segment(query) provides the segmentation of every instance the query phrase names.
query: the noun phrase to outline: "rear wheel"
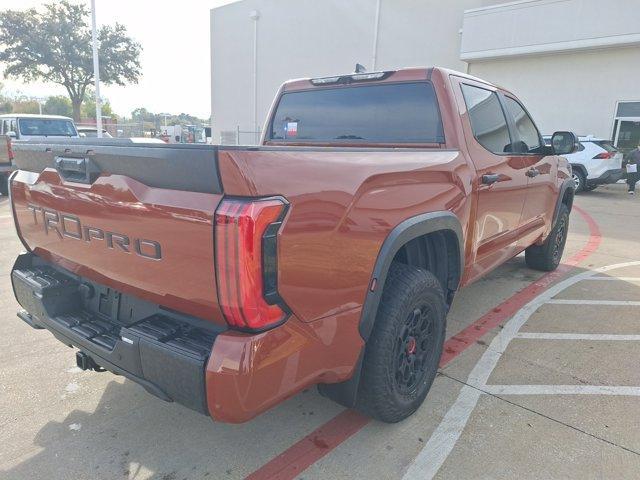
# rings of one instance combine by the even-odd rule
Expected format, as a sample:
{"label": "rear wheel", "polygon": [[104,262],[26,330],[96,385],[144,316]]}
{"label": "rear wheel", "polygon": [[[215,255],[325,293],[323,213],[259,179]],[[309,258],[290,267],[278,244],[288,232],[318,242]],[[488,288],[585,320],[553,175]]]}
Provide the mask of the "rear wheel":
{"label": "rear wheel", "polygon": [[4,195],[4,196],[8,195],[8,177],[4,175],[0,174],[0,195]]}
{"label": "rear wheel", "polygon": [[575,193],[578,193],[584,191],[586,186],[586,177],[582,171],[578,169],[574,168],[573,171],[572,176],[575,186]]}
{"label": "rear wheel", "polygon": [[397,422],[414,413],[424,400],[435,378],[444,341],[446,318],[445,298],[442,287],[434,275],[424,269],[393,262],[385,285],[373,332],[366,345],[361,382],[359,388],[357,408],[365,414],[385,422]]}
{"label": "rear wheel", "polygon": [[530,268],[543,271],[551,271],[556,269],[560,262],[565,247],[569,224],[569,209],[565,204],[561,204],[560,211],[556,223],[550,234],[542,245],[535,245],[528,247],[525,251],[525,261]]}

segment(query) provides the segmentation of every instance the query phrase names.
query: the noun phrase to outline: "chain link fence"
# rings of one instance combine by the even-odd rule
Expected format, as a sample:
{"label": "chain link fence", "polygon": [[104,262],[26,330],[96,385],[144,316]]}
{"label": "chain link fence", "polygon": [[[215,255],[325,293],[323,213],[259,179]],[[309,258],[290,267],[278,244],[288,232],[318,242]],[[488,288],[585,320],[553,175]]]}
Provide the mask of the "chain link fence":
{"label": "chain link fence", "polygon": [[[109,133],[112,137],[121,138],[142,137],[144,136],[143,129],[143,125],[140,123],[107,123],[103,125],[103,130]],[[76,126],[80,129],[84,128],[82,127],[96,129],[96,123],[77,123]]]}

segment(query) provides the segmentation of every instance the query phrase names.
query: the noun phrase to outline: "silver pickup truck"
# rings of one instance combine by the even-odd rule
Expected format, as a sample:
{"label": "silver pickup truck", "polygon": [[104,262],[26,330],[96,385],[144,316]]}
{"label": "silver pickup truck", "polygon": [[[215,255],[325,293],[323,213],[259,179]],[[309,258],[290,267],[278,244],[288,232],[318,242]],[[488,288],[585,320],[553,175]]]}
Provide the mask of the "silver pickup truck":
{"label": "silver pickup truck", "polygon": [[21,114],[13,113],[0,115],[0,195],[8,195],[8,179],[10,172],[14,170],[11,143],[17,141],[24,141],[34,139],[40,140],[51,137],[79,138],[79,134],[72,119],[68,117],[55,115]]}

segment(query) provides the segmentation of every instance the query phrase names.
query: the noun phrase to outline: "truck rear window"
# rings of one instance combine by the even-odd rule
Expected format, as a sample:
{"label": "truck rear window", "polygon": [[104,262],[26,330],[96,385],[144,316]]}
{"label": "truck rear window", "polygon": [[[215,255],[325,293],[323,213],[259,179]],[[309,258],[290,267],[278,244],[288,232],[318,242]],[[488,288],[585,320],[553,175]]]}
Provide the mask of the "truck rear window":
{"label": "truck rear window", "polygon": [[392,84],[362,85],[285,93],[281,97],[270,126],[269,139],[281,143],[408,143],[444,143],[444,134],[435,92],[432,85],[427,82]]}
{"label": "truck rear window", "polygon": [[77,133],[73,123],[69,120],[59,119],[27,118],[22,118],[18,120],[20,135],[25,136],[76,136]]}

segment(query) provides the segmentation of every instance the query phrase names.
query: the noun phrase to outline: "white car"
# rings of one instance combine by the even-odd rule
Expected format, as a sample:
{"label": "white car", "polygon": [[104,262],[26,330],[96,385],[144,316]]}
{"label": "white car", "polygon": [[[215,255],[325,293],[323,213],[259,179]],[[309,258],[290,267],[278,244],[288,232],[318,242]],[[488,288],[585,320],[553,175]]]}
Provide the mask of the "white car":
{"label": "white car", "polygon": [[[579,136],[580,146],[578,151],[572,154],[565,156],[572,166],[573,173],[573,177],[576,187],[575,192],[594,190],[599,185],[615,183],[623,177],[623,171],[622,167],[623,155],[612,143],[609,139],[599,139],[593,136]],[[545,143],[549,144],[551,136],[544,136]]]}
{"label": "white car", "polygon": [[[89,137],[90,138],[97,138],[97,131],[98,133],[97,127],[87,126],[77,126],[78,133],[81,138]],[[102,129],[103,138],[113,138],[111,134],[106,130]]]}

